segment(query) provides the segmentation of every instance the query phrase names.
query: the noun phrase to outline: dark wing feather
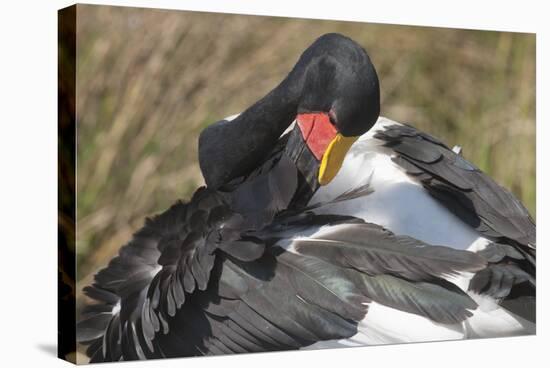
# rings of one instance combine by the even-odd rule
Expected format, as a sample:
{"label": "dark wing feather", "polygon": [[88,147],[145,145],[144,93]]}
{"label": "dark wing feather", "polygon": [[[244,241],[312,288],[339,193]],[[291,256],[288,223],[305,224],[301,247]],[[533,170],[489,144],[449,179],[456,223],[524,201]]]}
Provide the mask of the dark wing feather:
{"label": "dark wing feather", "polygon": [[461,322],[472,315],[470,310],[474,309],[478,306],[468,295],[464,293],[453,284],[444,280],[440,280],[437,282],[413,282],[389,275],[384,275],[370,276],[363,274],[362,277],[364,281],[365,293],[374,300],[384,305],[407,312],[427,317],[435,322],[452,324]]}
{"label": "dark wing feather", "polygon": [[[463,272],[473,272],[485,269],[487,263],[483,256],[474,253],[440,246],[434,246],[406,236],[398,236],[378,225],[364,222],[355,218],[309,214],[312,218],[310,222],[318,224],[318,228],[309,229],[314,235],[305,237],[298,235],[304,230],[302,218],[296,216],[296,235],[287,229],[285,236],[291,239],[289,243],[286,239],[275,240],[275,244],[280,243],[291,247],[303,257],[320,260],[347,271],[347,281],[359,288],[364,296],[371,300],[396,309],[420,315],[439,323],[457,323],[472,315],[470,311],[478,306],[470,297],[457,287],[443,278]],[[286,227],[292,226],[292,221],[285,220]]]}
{"label": "dark wing feather", "polygon": [[[191,355],[209,353],[209,345],[216,351],[237,351],[237,344],[212,338],[207,347],[205,337],[210,335],[205,327],[215,323],[215,319],[200,308],[193,306],[194,295],[199,295],[207,289],[217,257],[223,254],[236,260],[250,262],[260,258],[265,251],[264,243],[241,233],[262,227],[291,202],[297,184],[296,171],[286,154],[275,154],[230,192],[219,192],[202,188],[197,191],[189,203],[177,203],[164,213],[146,221],[145,225],[108,265],[95,276],[94,284],[86,292],[96,303],[85,308],[82,321],[78,325],[79,341],[94,347],[89,349],[95,360],[120,360],[154,358],[176,353],[159,343],[159,336],[169,334],[173,328],[179,329],[178,322],[173,321],[183,313],[202,314],[193,322],[187,321],[197,336],[185,335],[185,341],[189,341],[189,347],[180,349],[177,353]],[[247,190],[262,194],[259,202]],[[98,349],[97,340],[102,342]],[[234,292],[239,292],[237,284]]]}
{"label": "dark wing feather", "polygon": [[480,270],[486,265],[484,259],[475,253],[462,251],[447,247],[430,245],[408,236],[398,236],[376,224],[366,223],[345,223],[333,225],[324,229],[313,236],[304,239],[299,238],[293,241],[295,248],[302,254],[313,256],[338,265],[342,267],[355,269],[370,275],[390,274],[416,281],[447,276],[455,275],[459,272]]}
{"label": "dark wing feather", "polygon": [[228,262],[226,266],[230,267],[248,282],[247,292],[240,297],[247,305],[272,324],[281,327],[285,332],[304,344],[332,338],[349,337],[357,331],[348,321],[358,321],[364,317],[367,308],[361,303],[369,301],[360,292],[356,285],[348,281],[345,271],[323,261],[290,254],[274,248],[261,262],[237,263]]}
{"label": "dark wing feather", "polygon": [[[259,259],[252,261],[242,261],[227,254],[218,256],[213,272],[212,281],[207,290],[195,293],[176,316],[167,335],[161,335],[157,339],[169,356],[182,354],[181,348],[169,348],[164,342],[175,334],[188,344],[202,335],[197,344],[199,352],[206,354],[220,354],[293,349],[308,345],[321,340],[345,338],[355,335],[357,322],[365,316],[368,300],[355,283],[349,281],[347,271],[318,259],[281,252],[279,248],[270,247]],[[207,321],[200,331],[190,326],[191,320]]]}
{"label": "dark wing feather", "polygon": [[[157,335],[156,342],[162,346],[162,351],[170,357],[192,353],[170,344],[172,334],[185,342],[185,346],[196,345],[194,354],[221,354],[257,351],[294,349],[323,340],[347,338],[357,333],[357,323],[366,315],[369,298],[364,295],[363,281],[353,281],[349,270],[318,258],[288,253],[273,245],[272,239],[263,232],[257,232],[253,242],[255,246],[262,241],[265,251],[259,259],[252,260],[244,259],[234,252],[218,253],[207,290],[194,292],[172,321],[170,330],[167,335]],[[285,219],[285,227],[298,229],[306,225],[299,215],[297,225]],[[326,223],[322,219],[336,220],[334,216],[322,216],[313,222]],[[194,327],[191,321],[206,321],[202,327]],[[338,221],[345,221],[350,218],[342,217]]]}
{"label": "dark wing feather", "polygon": [[494,238],[511,240],[531,249],[535,248],[535,225],[528,212],[518,199],[506,189],[502,187],[461,156],[455,153],[437,139],[406,125],[395,125],[384,127],[373,136],[380,140],[395,153],[394,162],[403,167],[412,177],[420,181],[429,193],[459,217],[485,235]]}
{"label": "dark wing feather", "polygon": [[[233,225],[242,223],[242,219],[231,210],[219,194],[200,188],[189,203],[177,203],[164,213],[146,221],[145,225],[108,265],[96,275],[94,284],[83,291],[96,303],[84,307],[83,316],[77,327],[79,341],[94,347],[90,352],[94,354],[94,359],[115,360],[141,359],[158,357],[161,352],[154,340],[159,333],[166,334],[171,330],[171,320],[195,291],[206,289],[215,260],[215,252],[222,238],[221,229],[227,229],[223,235],[229,238],[227,242],[238,241],[238,233],[229,231]],[[226,244],[224,249],[245,259],[253,259],[261,256],[264,248],[251,246],[232,251],[231,245]],[[102,340],[99,354],[96,349],[96,340]]]}
{"label": "dark wing feather", "polygon": [[[465,319],[476,305],[464,293],[443,280],[442,276],[478,269],[483,262],[470,253],[433,247],[410,238],[396,236],[377,226],[349,216],[317,215],[310,213],[280,213],[292,200],[292,190],[278,189],[296,184],[284,174],[294,175],[286,160],[273,157],[248,178],[259,183],[248,188],[256,193],[259,187],[271,188],[257,204],[247,201],[246,192],[235,189],[225,193],[199,190],[188,204],[177,204],[163,214],[149,221],[111,263],[97,275],[88,295],[99,303],[88,307],[80,340],[89,344],[88,352],[94,361],[120,360],[294,349],[323,340],[348,338],[356,334],[358,322],[364,318],[371,300],[442,322],[455,322]],[[294,239],[297,233],[316,226],[329,228],[324,237],[295,244],[301,254],[284,252],[277,245],[279,241]],[[367,187],[346,194],[352,196],[368,194]],[[236,188],[244,188],[242,181]],[[267,204],[265,212],[259,208]],[[273,203],[264,202],[273,197]]]}
{"label": "dark wing feather", "polygon": [[259,228],[266,224],[270,223],[276,214],[287,208],[298,186],[298,178],[296,166],[286,154],[271,158],[232,191],[228,201],[235,212],[245,215],[246,222],[255,228]]}
{"label": "dark wing feather", "polygon": [[[248,232],[245,237],[217,246],[206,289],[202,288],[196,280],[199,271],[193,272],[193,257],[189,256],[185,270],[180,267],[181,257],[174,253],[173,238],[162,242],[163,256],[162,267],[139,294],[143,300],[141,310],[134,305],[128,316],[116,315],[113,319],[105,318],[107,326],[101,340],[92,333],[89,351],[94,361],[240,353],[247,352],[294,349],[325,340],[348,338],[356,334],[358,322],[364,318],[371,300],[405,311],[418,314],[442,323],[455,323],[467,317],[476,304],[440,276],[476,268],[480,260],[467,252],[451,252],[432,256],[423,248],[432,246],[408,238],[404,240],[381,228],[353,217],[306,213],[279,217],[265,230]],[[324,240],[331,244],[314,249],[317,244],[303,243],[297,246],[302,254],[285,252],[276,244],[312,226],[327,228]],[[190,293],[181,280],[190,268],[194,287]],[[116,303],[112,294],[94,289],[91,294]],[[335,256],[333,243],[340,243],[342,257]],[[242,244],[243,250],[237,251],[228,244]],[[179,249],[191,249],[184,239]],[[190,237],[187,241],[197,242],[199,238]],[[246,256],[247,251],[260,257]],[[384,274],[391,269],[395,276]],[[135,310],[140,310],[139,316],[135,317]],[[355,257],[356,263],[348,263]],[[435,255],[439,248],[433,247]]]}
{"label": "dark wing feather", "polygon": [[536,322],[536,301],[535,297],[536,293],[536,272],[534,260],[529,254],[508,244],[492,243],[478,253],[490,262],[487,267],[476,273],[470,282],[469,289],[474,292],[493,297],[505,308],[531,322]]}
{"label": "dark wing feather", "polygon": [[512,193],[499,185],[460,155],[456,154],[440,141],[409,126],[395,124],[378,131],[374,136],[394,152],[393,161],[400,166],[414,179],[420,182],[431,195],[459,218],[485,236],[496,240],[479,254],[489,262],[488,266],[476,273],[470,284],[470,290],[497,298],[502,306],[530,321],[534,321],[536,237],[536,228],[534,222],[526,209]]}

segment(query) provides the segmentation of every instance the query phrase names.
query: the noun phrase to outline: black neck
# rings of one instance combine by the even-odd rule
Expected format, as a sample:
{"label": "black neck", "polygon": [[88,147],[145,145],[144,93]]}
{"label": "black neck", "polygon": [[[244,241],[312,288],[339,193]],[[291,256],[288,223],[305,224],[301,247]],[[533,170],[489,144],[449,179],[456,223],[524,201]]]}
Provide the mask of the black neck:
{"label": "black neck", "polygon": [[335,122],[337,130],[347,136],[360,135],[369,129],[376,120],[379,112],[379,89],[376,73],[365,51],[353,41],[343,36],[335,34],[328,34],[317,39],[302,55],[290,73],[277,87],[230,122],[224,120],[207,127],[199,136],[199,163],[207,185],[212,189],[216,189],[235,178],[248,174],[272,152],[280,136],[300,112],[334,112],[338,118]]}
{"label": "black neck", "polygon": [[287,78],[283,83],[231,121],[221,121],[206,128],[201,134],[199,140],[199,155],[200,165],[207,185],[215,189],[232,179],[246,174],[256,167],[258,163],[263,161],[272,150],[280,136],[292,122],[296,115],[299,94]]}

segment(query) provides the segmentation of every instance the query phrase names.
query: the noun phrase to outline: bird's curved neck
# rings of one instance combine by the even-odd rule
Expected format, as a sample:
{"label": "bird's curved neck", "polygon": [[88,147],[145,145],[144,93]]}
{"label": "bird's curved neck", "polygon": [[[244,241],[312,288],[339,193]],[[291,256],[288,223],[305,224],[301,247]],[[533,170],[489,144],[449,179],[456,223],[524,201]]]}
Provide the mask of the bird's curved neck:
{"label": "bird's curved neck", "polygon": [[249,173],[259,164],[264,161],[276,145],[280,136],[292,122],[298,113],[309,112],[331,112],[334,117],[334,126],[345,136],[356,136],[365,132],[368,124],[374,123],[379,113],[379,89],[377,76],[368,56],[362,48],[351,40],[343,36],[335,34],[328,34],[321,37],[305,50],[287,77],[274,89],[230,122],[224,120],[207,127],[199,136],[199,163],[207,185],[212,189],[217,189],[232,180]]}
{"label": "bird's curved neck", "polygon": [[215,189],[232,179],[246,174],[253,169],[269,155],[275,146],[279,138],[292,122],[296,115],[300,91],[295,80],[288,78],[277,87],[242,113],[232,121],[222,121],[210,126],[203,131],[199,139],[199,161],[207,185]]}

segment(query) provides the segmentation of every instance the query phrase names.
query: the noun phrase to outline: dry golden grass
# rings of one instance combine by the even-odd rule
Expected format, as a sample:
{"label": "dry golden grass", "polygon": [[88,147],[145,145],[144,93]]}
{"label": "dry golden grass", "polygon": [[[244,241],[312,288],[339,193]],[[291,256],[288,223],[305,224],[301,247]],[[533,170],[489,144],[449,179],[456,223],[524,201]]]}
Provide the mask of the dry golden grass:
{"label": "dry golden grass", "polygon": [[268,92],[288,73],[300,54],[315,39],[325,32],[340,32],[353,38],[368,50],[380,76],[382,93],[382,114],[395,120],[408,122],[441,138],[450,145],[461,144],[466,157],[511,190],[535,213],[535,35],[294,19],[89,6],[79,5],[77,66],[78,176],[78,279],[88,283],[91,273],[104,265],[143,223],[144,218],[164,209],[178,198],[187,198],[202,182],[197,162],[197,136],[205,126],[228,115],[238,113]]}

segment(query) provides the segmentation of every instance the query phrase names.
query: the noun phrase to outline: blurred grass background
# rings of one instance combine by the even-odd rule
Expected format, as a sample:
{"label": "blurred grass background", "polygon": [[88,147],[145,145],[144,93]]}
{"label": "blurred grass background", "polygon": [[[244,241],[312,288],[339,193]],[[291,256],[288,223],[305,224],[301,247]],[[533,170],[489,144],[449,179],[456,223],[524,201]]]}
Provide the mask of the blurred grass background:
{"label": "blurred grass background", "polygon": [[163,210],[179,198],[186,199],[203,182],[197,162],[197,136],[202,129],[213,122],[243,110],[272,89],[290,70],[303,50],[315,39],[326,32],[340,32],[352,38],[367,49],[379,73],[382,97],[382,115],[398,121],[408,122],[442,139],[450,146],[458,144],[463,147],[464,156],[517,195],[535,217],[535,35],[525,34],[265,17],[99,6],[77,5],[77,127],[78,149],[77,165],[78,271],[79,289],[106,263],[143,223],[145,217]]}

